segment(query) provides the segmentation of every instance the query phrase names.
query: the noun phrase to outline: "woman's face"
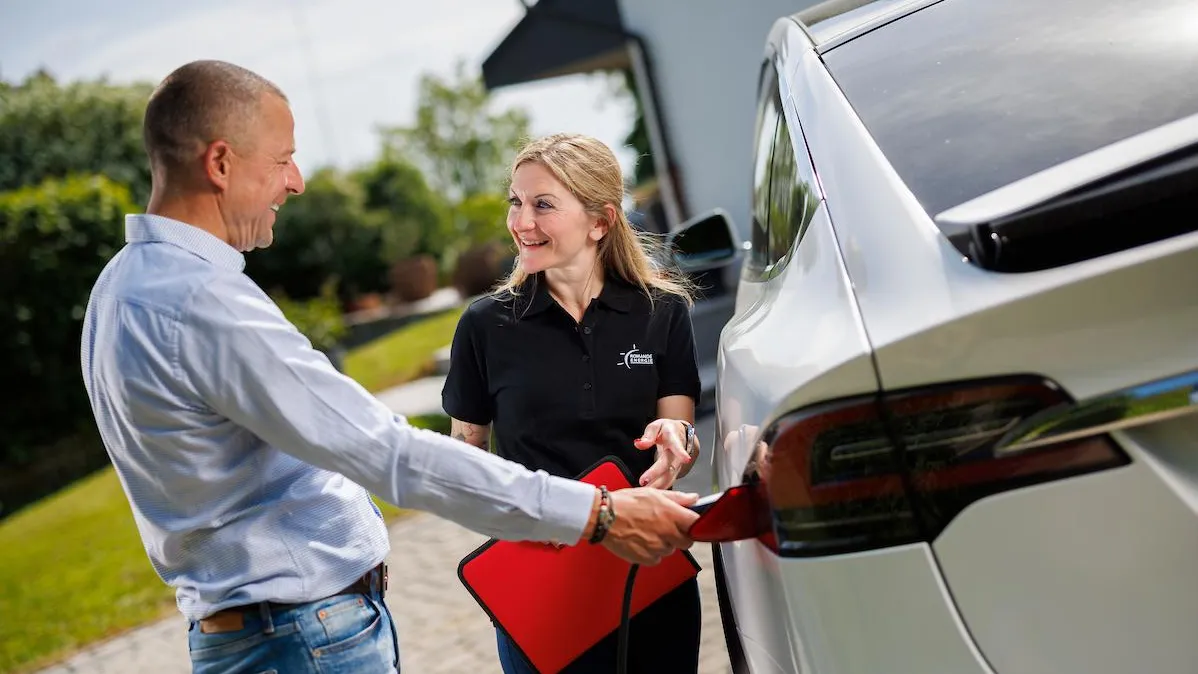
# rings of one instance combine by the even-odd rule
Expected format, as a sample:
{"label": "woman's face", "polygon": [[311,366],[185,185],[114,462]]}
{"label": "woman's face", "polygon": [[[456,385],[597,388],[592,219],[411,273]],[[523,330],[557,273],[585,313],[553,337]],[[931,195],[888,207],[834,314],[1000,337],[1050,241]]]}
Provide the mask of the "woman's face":
{"label": "woman's face", "polygon": [[526,273],[533,274],[550,269],[578,266],[589,269],[596,257],[598,243],[606,233],[607,225],[604,219],[587,212],[580,201],[542,164],[534,161],[520,165],[515,171],[509,191],[509,208],[507,226],[519,250],[521,266]]}

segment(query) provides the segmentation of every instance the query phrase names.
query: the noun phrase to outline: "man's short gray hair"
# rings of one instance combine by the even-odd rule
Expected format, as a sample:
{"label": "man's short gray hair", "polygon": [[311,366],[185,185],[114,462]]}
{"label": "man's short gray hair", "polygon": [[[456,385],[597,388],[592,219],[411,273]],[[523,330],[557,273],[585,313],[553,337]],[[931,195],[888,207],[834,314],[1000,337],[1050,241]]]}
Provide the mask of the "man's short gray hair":
{"label": "man's short gray hair", "polygon": [[264,94],[273,94],[286,101],[286,97],[277,86],[265,78],[249,70],[227,62],[212,60],[200,60],[183,65],[168,75],[151,94],[147,105],[143,126],[143,137],[146,151],[154,171],[178,167],[193,159],[210,143],[219,139],[225,139],[232,143],[242,141],[245,125],[256,118]]}

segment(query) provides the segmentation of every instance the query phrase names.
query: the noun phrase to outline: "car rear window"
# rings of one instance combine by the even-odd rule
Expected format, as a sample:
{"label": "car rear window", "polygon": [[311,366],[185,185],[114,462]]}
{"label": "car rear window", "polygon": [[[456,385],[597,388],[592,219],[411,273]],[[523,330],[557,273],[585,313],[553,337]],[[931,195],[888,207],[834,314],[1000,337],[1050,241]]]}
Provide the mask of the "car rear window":
{"label": "car rear window", "polygon": [[827,51],[823,56],[829,70],[892,165],[930,215],[1087,152],[1198,112],[1198,0],[944,0]]}

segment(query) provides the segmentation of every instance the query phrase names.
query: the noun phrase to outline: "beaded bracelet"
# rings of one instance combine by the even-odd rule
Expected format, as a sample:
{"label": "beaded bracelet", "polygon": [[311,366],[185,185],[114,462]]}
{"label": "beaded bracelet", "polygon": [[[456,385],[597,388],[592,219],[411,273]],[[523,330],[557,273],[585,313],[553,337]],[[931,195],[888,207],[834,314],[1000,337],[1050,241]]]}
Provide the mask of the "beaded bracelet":
{"label": "beaded bracelet", "polygon": [[596,524],[592,535],[589,541],[592,544],[596,544],[602,541],[616,517],[608,489],[603,485],[599,485],[600,501]]}

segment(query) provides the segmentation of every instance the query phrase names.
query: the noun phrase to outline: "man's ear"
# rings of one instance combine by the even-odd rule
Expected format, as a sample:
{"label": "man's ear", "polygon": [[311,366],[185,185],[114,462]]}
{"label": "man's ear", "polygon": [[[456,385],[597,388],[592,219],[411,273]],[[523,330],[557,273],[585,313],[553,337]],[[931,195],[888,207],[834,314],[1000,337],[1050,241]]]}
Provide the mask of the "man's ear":
{"label": "man's ear", "polygon": [[232,150],[227,141],[217,140],[209,145],[203,156],[205,175],[209,182],[223,191],[228,188],[231,170]]}

